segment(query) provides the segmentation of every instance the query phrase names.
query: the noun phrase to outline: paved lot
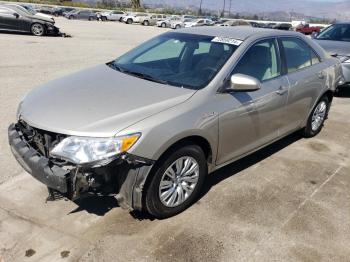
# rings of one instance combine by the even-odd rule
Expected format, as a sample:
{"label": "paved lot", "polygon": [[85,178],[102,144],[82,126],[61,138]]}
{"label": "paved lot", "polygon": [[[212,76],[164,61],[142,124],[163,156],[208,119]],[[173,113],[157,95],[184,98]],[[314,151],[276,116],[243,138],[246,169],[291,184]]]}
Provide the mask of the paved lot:
{"label": "paved lot", "polygon": [[134,217],[119,208],[112,197],[86,199],[78,204],[62,200],[45,204],[46,188],[26,174],[13,160],[7,144],[7,127],[15,117],[16,106],[25,93],[37,85],[83,68],[108,61],[141,42],[164,31],[153,27],[129,26],[117,23],[86,22],[57,19],[57,24],[64,32],[72,34],[73,38],[39,38],[26,35],[0,34],[0,182],[0,256],[6,261],[174,261],[350,261],[350,117],[350,94],[335,99],[326,127],[318,137],[308,140],[292,135],[246,158],[220,170],[209,177],[202,197],[196,204],[185,212],[173,218],[160,221],[138,216]]}

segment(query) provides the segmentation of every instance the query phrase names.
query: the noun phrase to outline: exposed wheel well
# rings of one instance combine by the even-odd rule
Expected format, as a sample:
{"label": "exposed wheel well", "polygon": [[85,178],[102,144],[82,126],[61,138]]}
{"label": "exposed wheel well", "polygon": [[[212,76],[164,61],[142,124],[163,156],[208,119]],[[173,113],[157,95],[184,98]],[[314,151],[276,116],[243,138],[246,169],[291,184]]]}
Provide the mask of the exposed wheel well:
{"label": "exposed wheel well", "polygon": [[332,101],[334,96],[334,92],[330,90],[327,90],[323,95],[323,96],[321,97],[326,96],[331,104]]}

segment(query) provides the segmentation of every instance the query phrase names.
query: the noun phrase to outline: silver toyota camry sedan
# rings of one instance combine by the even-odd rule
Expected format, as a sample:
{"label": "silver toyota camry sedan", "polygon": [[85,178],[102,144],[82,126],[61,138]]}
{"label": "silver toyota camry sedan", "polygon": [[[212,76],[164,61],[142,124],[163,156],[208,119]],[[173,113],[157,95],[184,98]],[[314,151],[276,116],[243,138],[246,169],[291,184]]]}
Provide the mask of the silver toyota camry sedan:
{"label": "silver toyota camry sedan", "polygon": [[52,197],[58,193],[73,200],[87,194],[115,195],[120,206],[130,210],[145,211],[158,218],[170,217],[184,210],[196,201],[207,174],[298,130],[306,137],[313,137],[319,133],[327,117],[335,89],[342,76],[340,61],[327,55],[319,45],[298,33],[246,27],[200,27],[168,32],[152,39],[112,61],[48,83],[31,91],[20,103],[16,122],[8,128],[9,140],[14,156],[25,170],[48,187]]}

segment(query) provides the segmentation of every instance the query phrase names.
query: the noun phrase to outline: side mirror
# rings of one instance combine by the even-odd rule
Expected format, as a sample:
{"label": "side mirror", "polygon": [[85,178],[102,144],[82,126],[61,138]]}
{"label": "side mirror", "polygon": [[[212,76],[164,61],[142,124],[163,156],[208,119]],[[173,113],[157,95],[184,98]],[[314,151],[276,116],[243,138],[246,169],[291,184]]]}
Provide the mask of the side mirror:
{"label": "side mirror", "polygon": [[253,77],[247,75],[241,74],[235,74],[231,76],[230,82],[230,86],[226,88],[226,91],[230,92],[231,91],[236,91],[249,92],[258,90],[261,88],[261,84],[259,80]]}
{"label": "side mirror", "polygon": [[19,18],[19,14],[17,13],[13,13],[13,16],[17,18],[18,19]]}

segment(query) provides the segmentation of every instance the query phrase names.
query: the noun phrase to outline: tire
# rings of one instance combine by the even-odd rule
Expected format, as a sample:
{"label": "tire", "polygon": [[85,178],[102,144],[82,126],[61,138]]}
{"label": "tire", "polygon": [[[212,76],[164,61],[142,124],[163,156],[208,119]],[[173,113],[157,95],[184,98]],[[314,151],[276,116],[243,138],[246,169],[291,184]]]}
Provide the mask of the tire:
{"label": "tire", "polygon": [[132,24],[133,22],[134,21],[130,18],[128,19],[127,19],[126,23],[128,24]]}
{"label": "tire", "polygon": [[[173,216],[183,211],[195,202],[199,194],[207,174],[207,162],[202,149],[196,145],[184,145],[186,146],[176,148],[160,159],[159,164],[154,171],[150,183],[146,188],[145,199],[146,210],[155,217],[161,219]],[[186,163],[190,165],[187,166],[187,172],[193,169],[193,171],[187,175],[180,175],[178,169],[186,173]],[[172,170],[173,178],[172,178],[167,174],[170,174],[169,170]],[[167,188],[160,189],[161,182]],[[182,165],[177,165],[177,163],[182,163]]]}
{"label": "tire", "polygon": [[327,96],[323,96],[317,103],[315,107],[313,109],[308,119],[306,127],[302,130],[302,135],[306,138],[310,138],[315,136],[322,130],[325,120],[327,119],[330,106],[330,104],[329,100]]}
{"label": "tire", "polygon": [[95,19],[93,17],[88,17],[90,18],[87,20],[91,21]]}
{"label": "tire", "polygon": [[122,17],[120,17],[119,22],[122,22]]}
{"label": "tire", "polygon": [[149,22],[147,20],[143,22],[144,27],[145,26],[149,26]]}
{"label": "tire", "polygon": [[73,20],[74,18],[73,14],[72,16],[71,14],[68,18],[68,19]]}
{"label": "tire", "polygon": [[31,33],[36,36],[41,36],[45,35],[45,29],[44,25],[43,25],[39,23],[34,23],[33,25],[32,23],[31,29]]}
{"label": "tire", "polygon": [[102,21],[107,21],[107,18],[103,16],[101,18]]}
{"label": "tire", "polygon": [[175,28],[176,29],[180,29],[182,27],[180,25],[176,25]]}
{"label": "tire", "polygon": [[162,23],[161,26],[162,28],[166,28],[166,23]]}

